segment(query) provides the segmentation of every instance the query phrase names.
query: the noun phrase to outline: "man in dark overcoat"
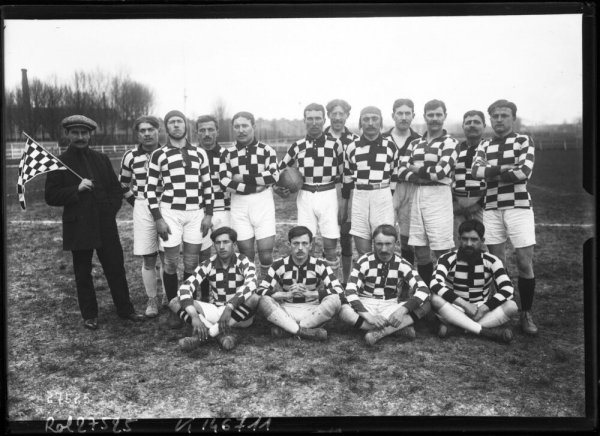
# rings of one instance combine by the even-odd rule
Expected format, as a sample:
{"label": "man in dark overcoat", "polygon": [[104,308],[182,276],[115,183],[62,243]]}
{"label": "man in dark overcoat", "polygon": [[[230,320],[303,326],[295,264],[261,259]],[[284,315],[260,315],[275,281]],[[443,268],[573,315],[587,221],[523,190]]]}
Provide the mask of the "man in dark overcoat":
{"label": "man in dark overcoat", "polygon": [[[138,322],[145,319],[143,315],[137,314],[130,300],[124,265],[124,258],[115,217],[121,206],[122,200],[121,187],[107,155],[95,151],[89,148],[90,134],[98,127],[94,121],[84,116],[76,115],[63,119],[62,124],[69,141],[69,145],[66,151],[58,158],[73,171],[56,171],[48,173],[45,188],[45,200],[48,205],[64,207],[62,218],[63,224],[63,250],[72,252],[73,262],[79,306],[84,322],[84,327],[93,330],[97,329],[98,306],[92,276],[92,260],[94,248],[103,268],[117,312],[118,317]],[[72,173],[77,173],[81,178]]]}

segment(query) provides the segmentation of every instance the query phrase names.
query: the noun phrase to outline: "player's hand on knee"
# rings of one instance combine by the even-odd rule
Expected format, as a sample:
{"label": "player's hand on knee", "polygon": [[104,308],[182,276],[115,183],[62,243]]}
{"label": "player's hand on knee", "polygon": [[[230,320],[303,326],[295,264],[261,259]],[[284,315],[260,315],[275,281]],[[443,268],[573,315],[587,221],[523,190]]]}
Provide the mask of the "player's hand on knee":
{"label": "player's hand on knee", "polygon": [[474,304],[468,303],[464,306],[465,314],[471,318],[475,318],[474,317],[477,313],[478,308]]}
{"label": "player's hand on knee", "polygon": [[389,319],[389,323],[394,327],[396,328],[400,326],[402,322],[404,316],[407,312],[408,311],[402,305],[398,310],[393,313],[392,314]]}
{"label": "player's hand on knee", "polygon": [[262,185],[257,185],[256,189],[256,193],[260,193],[266,190],[267,188],[266,186]]}
{"label": "player's hand on knee", "polygon": [[198,339],[202,342],[206,341],[209,337],[209,333],[208,329],[200,319],[201,318],[194,318],[192,319],[193,331],[192,335],[197,335]]}
{"label": "player's hand on knee", "polygon": [[477,308],[477,312],[476,313],[473,317],[473,320],[477,322],[478,321],[482,318],[489,312],[489,307],[486,305],[484,304]]}
{"label": "player's hand on knee", "polygon": [[380,315],[374,315],[368,314],[365,318],[369,323],[377,327],[378,328],[382,328],[386,327],[389,323],[389,321],[384,317]]}
{"label": "player's hand on knee", "polygon": [[222,333],[229,332],[231,328],[229,324],[229,323],[231,316],[232,311],[230,307],[226,306],[218,322],[219,326],[219,328]]}

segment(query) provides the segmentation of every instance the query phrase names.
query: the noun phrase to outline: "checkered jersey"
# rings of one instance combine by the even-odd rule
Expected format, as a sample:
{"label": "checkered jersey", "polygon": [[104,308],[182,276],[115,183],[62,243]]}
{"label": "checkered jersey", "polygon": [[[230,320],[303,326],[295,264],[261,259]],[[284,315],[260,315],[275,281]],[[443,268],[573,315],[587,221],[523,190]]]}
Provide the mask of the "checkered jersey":
{"label": "checkered jersey", "polygon": [[296,265],[291,256],[278,259],[271,265],[267,274],[263,279],[258,288],[257,294],[261,296],[270,295],[276,292],[274,288],[278,285],[282,288],[280,292],[289,293],[289,299],[284,299],[285,301],[294,302],[308,302],[313,301],[317,298],[306,297],[303,301],[295,301],[290,290],[291,285],[298,283],[304,284],[309,291],[317,291],[322,282],[324,286],[324,291],[326,295],[343,294],[343,288],[335,275],[329,266],[321,259],[310,256],[306,262],[300,266]]}
{"label": "checkered jersey", "polygon": [[[403,145],[397,144],[399,150],[399,154],[400,160],[404,156],[409,145],[412,141],[421,137],[418,133],[416,133],[413,129],[409,127],[410,133],[409,137],[408,137]],[[396,143],[392,134],[393,128],[388,131],[382,134],[383,137],[391,140]],[[398,178],[398,172],[396,171],[392,176],[392,182],[402,182]]]}
{"label": "checkered jersey", "polygon": [[226,149],[222,147],[217,143],[212,150],[205,150],[206,153],[209,159],[209,163],[213,190],[213,211],[230,211],[231,194],[223,189],[220,183],[220,165],[225,153]]}
{"label": "checkered jersey", "polygon": [[[499,258],[489,253],[483,252],[481,258],[471,269],[466,262],[457,260],[457,251],[451,251],[440,256],[434,276],[431,282],[431,291],[452,303],[459,297],[470,303],[476,303],[482,301],[492,310],[507,301],[513,298],[514,290],[511,282]],[[490,299],[491,283],[496,282],[497,291]]]}
{"label": "checkered jersey", "polygon": [[[187,141],[182,150],[174,146],[168,141],[164,146],[154,151],[151,155],[145,192],[151,210],[159,210],[159,195],[158,186],[162,183],[164,189],[160,201],[160,206],[178,210],[196,210],[204,207],[206,215],[212,215],[212,203],[213,191],[208,157],[203,149],[194,146]],[[187,152],[188,159],[184,158]]]}
{"label": "checkered jersey", "polygon": [[[419,183],[419,178],[425,182],[436,182],[448,185],[452,184],[452,173],[456,162],[458,141],[448,134],[443,129],[443,135],[428,142],[427,133],[419,139],[412,141],[409,145],[405,154],[401,159],[398,171],[398,179],[402,181],[408,181],[414,183]],[[407,169],[412,164],[420,167],[418,175]]]}
{"label": "checkered jersey", "polygon": [[209,302],[218,306],[222,306],[230,302],[236,309],[248,299],[257,288],[256,266],[244,255],[234,253],[228,268],[224,267],[217,255],[212,256],[197,267],[192,275],[188,277],[178,290],[179,301],[182,309],[193,304],[193,297],[194,291],[199,290],[201,282],[208,278],[210,289],[210,297]]}
{"label": "checkered jersey", "polygon": [[341,138],[335,138],[331,133],[330,127],[328,127],[324,130],[324,134],[334,139],[338,139],[342,144],[344,152],[349,144],[360,139],[360,137],[349,130],[344,126],[344,131],[340,137]]}
{"label": "checkered jersey", "polygon": [[[121,185],[124,199],[128,199],[132,196],[136,199],[145,200],[145,187],[150,158],[152,152],[146,152],[141,143],[137,148],[126,151],[122,158],[119,179]],[[156,187],[159,197],[163,190],[162,184]]]}
{"label": "checkered jersey", "polygon": [[367,312],[360,299],[363,298],[388,299],[398,299],[403,283],[407,282],[411,289],[412,297],[405,303],[405,307],[411,311],[423,304],[429,296],[429,289],[411,264],[395,253],[390,262],[381,262],[374,252],[369,252],[359,258],[356,265],[352,270],[345,292],[348,301],[356,312]]}
{"label": "checkered jersey", "polygon": [[308,136],[300,140],[293,143],[288,149],[279,166],[280,172],[287,167],[292,167],[297,161],[297,168],[303,176],[305,184],[325,184],[336,181],[343,174],[344,156],[344,150],[341,142],[330,136],[323,134],[320,138],[314,139]]}
{"label": "checkered jersey", "polygon": [[[274,184],[278,181],[279,175],[278,165],[275,150],[269,145],[259,142],[255,139],[250,145],[244,146],[236,142],[233,146],[226,150],[220,165],[220,179],[221,186],[229,192],[241,194],[246,194],[255,193],[258,185],[265,186],[269,186]],[[233,174],[241,174],[243,177],[243,182],[236,182],[232,180]]]}
{"label": "checkered jersey", "polygon": [[[512,133],[503,138],[493,138],[480,144],[472,168],[472,175],[478,179],[487,179],[487,187],[484,201],[486,210],[520,208],[531,209],[531,198],[527,190],[527,182],[531,175],[535,161],[534,143],[530,136]],[[502,172],[499,177],[489,178],[493,166],[509,167],[508,171]],[[483,164],[479,159],[487,160],[487,165]]]}
{"label": "checkered jersey", "polygon": [[350,193],[355,184],[374,184],[387,182],[391,182],[392,176],[397,169],[399,162],[399,150],[396,144],[391,140],[384,138],[380,135],[374,141],[370,141],[363,136],[356,141],[349,144],[346,150],[346,158],[344,168],[344,180],[342,192],[342,196],[345,200],[350,198]]}
{"label": "checkered jersey", "polygon": [[467,141],[463,141],[457,148],[457,158],[454,173],[454,178],[452,186],[453,189],[459,192],[465,192],[482,190],[486,189],[486,184],[485,180],[479,180],[474,178],[471,173],[472,164],[477,150],[477,146],[469,147]]}

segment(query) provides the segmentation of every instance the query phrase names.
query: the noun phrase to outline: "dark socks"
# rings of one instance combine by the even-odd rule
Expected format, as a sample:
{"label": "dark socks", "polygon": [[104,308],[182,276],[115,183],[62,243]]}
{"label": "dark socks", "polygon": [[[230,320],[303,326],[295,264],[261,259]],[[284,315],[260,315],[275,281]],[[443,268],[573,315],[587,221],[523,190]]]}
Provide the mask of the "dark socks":
{"label": "dark socks", "polygon": [[177,273],[170,274],[165,271],[163,274],[163,284],[167,298],[170,301],[177,296],[178,284],[178,278]]}
{"label": "dark socks", "polygon": [[410,249],[403,249],[405,248],[401,249],[401,254],[403,258],[411,264],[414,264],[414,252]]}
{"label": "dark socks", "polygon": [[418,272],[420,276],[428,287],[430,286],[431,278],[432,280],[433,270],[433,262],[432,264],[431,262],[424,265],[418,265],[417,268]]}
{"label": "dark socks", "polygon": [[535,277],[530,279],[519,277],[518,280],[518,285],[520,294],[521,306],[521,311],[529,311],[532,307],[534,297],[535,283]]}

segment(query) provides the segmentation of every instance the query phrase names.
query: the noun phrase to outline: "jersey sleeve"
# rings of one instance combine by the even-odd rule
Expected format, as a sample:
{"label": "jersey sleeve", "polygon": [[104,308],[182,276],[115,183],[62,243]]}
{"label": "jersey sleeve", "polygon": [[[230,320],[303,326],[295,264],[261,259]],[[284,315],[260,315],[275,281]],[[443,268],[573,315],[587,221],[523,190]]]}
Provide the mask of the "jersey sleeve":
{"label": "jersey sleeve", "polygon": [[367,312],[358,295],[359,291],[364,285],[364,273],[368,265],[368,261],[366,255],[364,255],[357,261],[357,265],[353,267],[345,291],[348,302],[357,313],[363,312]]}
{"label": "jersey sleeve", "polygon": [[119,175],[119,181],[121,185],[123,197],[128,201],[134,195],[131,189],[131,185],[133,178],[133,171],[132,167],[133,157],[133,153],[131,149],[125,152],[122,158],[121,163]]}
{"label": "jersey sleeve", "polygon": [[199,289],[203,280],[207,279],[212,268],[212,262],[210,258],[197,267],[192,275],[187,278],[178,290],[178,294],[180,306],[184,311],[186,307],[194,304],[193,294],[195,290]]}
{"label": "jersey sleeve", "polygon": [[403,260],[400,262],[400,270],[405,279],[413,291],[413,295],[409,299],[404,305],[409,311],[413,311],[424,303],[429,298],[430,294],[429,288],[409,263]]}
{"label": "jersey sleeve", "polygon": [[228,302],[232,304],[236,308],[237,308],[249,299],[256,290],[257,286],[256,282],[257,280],[255,264],[245,257],[238,257],[237,266],[244,278],[244,284],[238,288],[235,294]]}
{"label": "jersey sleeve", "polygon": [[533,141],[529,136],[521,135],[516,139],[520,144],[520,151],[517,163],[512,170],[501,173],[501,180],[504,182],[514,183],[528,180],[532,174],[535,157],[535,147]]}
{"label": "jersey sleeve", "polygon": [[265,170],[257,174],[247,174],[243,175],[243,181],[247,184],[253,185],[268,186],[275,184],[279,178],[279,170],[275,151],[268,145],[264,147],[265,159]]}
{"label": "jersey sleeve", "polygon": [[440,256],[431,282],[431,291],[445,300],[452,303],[458,298],[458,295],[454,293],[454,291],[446,286],[446,280],[449,273],[455,266],[455,262],[456,256],[451,252]]}
{"label": "jersey sleeve", "polygon": [[501,260],[495,256],[489,255],[485,257],[493,260],[490,265],[495,283],[496,283],[497,292],[484,303],[492,310],[503,304],[507,301],[513,299],[514,295],[514,289],[510,280],[505,270]]}
{"label": "jersey sleeve", "polygon": [[457,159],[457,152],[456,150],[458,143],[454,138],[447,138],[443,142],[438,152],[439,158],[437,164],[433,165],[427,165],[427,163],[419,169],[418,177],[436,182],[439,182],[449,177],[455,166],[455,163]]}

